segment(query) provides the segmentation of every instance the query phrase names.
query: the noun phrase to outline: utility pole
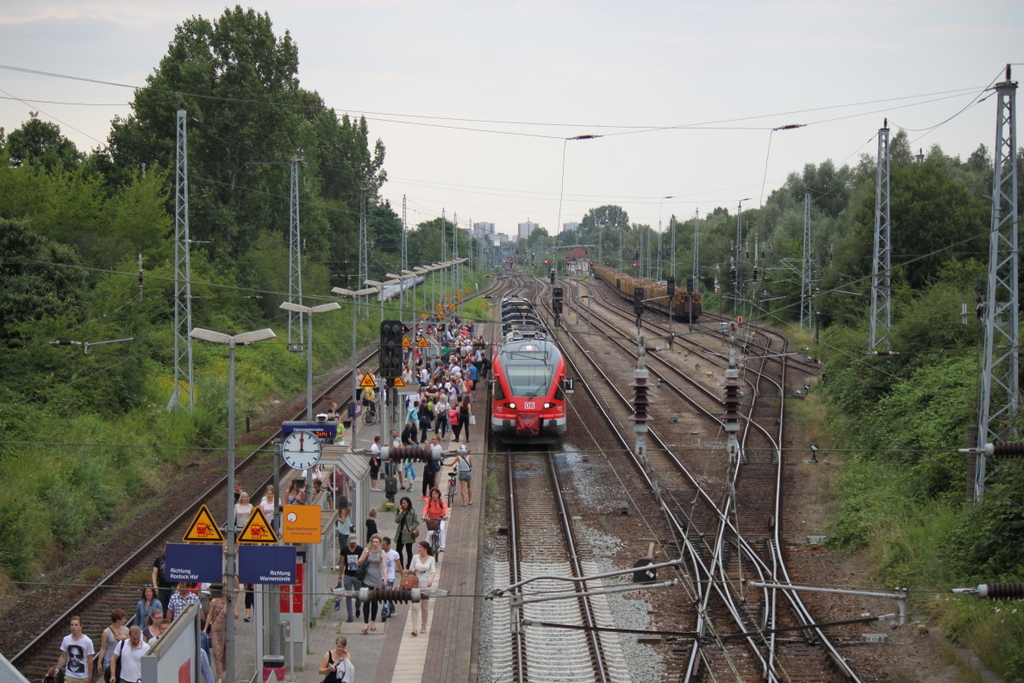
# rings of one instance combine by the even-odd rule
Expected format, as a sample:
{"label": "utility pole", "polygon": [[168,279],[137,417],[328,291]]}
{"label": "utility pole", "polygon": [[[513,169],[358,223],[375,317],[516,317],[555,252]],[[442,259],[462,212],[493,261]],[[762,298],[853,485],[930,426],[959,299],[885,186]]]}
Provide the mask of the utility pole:
{"label": "utility pole", "polygon": [[[359,242],[358,246],[359,270],[359,286],[363,288],[365,282],[368,278],[368,254],[367,231],[366,208],[365,187],[361,187],[359,199],[360,204],[359,211]],[[357,307],[361,317],[366,317],[368,314],[368,301],[363,297],[358,300]]]}
{"label": "utility pole", "polygon": [[188,409],[191,414],[194,408],[192,340],[189,334],[192,328],[191,313],[190,256],[190,244],[188,214],[187,136],[186,110],[178,109],[176,117],[175,225],[174,262],[174,368],[173,391],[167,406],[168,412],[181,406],[182,382],[188,394]]}
{"label": "utility pole", "polygon": [[735,286],[735,304],[734,309],[738,315],[743,315],[744,309],[744,276],[742,268],[743,243],[742,226],[742,200],[738,203],[737,220],[735,254],[735,269],[736,273]]}
{"label": "utility pole", "polygon": [[[446,211],[442,208],[442,215],[440,239],[440,262],[444,262],[447,260],[446,255]],[[439,303],[444,307],[444,297],[447,292],[446,280],[447,268],[440,269],[440,282]]]}
{"label": "utility pole", "polygon": [[[403,193],[402,204],[402,224],[401,247],[401,272],[404,273],[408,268],[408,243],[407,218],[406,195]],[[404,313],[404,296],[405,288],[403,283],[400,292],[400,311]],[[415,292],[415,278],[412,278],[412,283],[411,292]]]}
{"label": "utility pole", "polygon": [[[302,306],[302,281],[301,264],[302,258],[299,214],[298,167],[302,160],[298,152],[291,157],[290,182],[289,243],[289,301]],[[288,311],[288,351],[304,353],[304,331],[301,314],[294,311]]]}
{"label": "utility pole", "polygon": [[804,199],[804,222],[801,279],[800,325],[801,330],[810,325],[811,300],[812,290],[811,259],[811,202],[810,191],[806,191]]}
{"label": "utility pole", "polygon": [[674,213],[670,218],[670,225],[671,235],[670,239],[671,261],[671,274],[673,278],[679,277],[678,276],[676,265],[676,228],[677,222]]}
{"label": "utility pole", "polygon": [[[457,211],[453,216],[452,257],[453,262],[458,259],[458,228]],[[458,265],[454,265],[452,273],[452,289],[459,289],[461,285],[461,273]]]}
{"label": "utility pole", "polygon": [[[1009,422],[1017,413],[1020,400],[1018,371],[1019,363],[1018,250],[1017,141],[1015,125],[1015,95],[1018,83],[1011,81],[1011,69],[1006,65],[1006,80],[996,86],[998,99],[996,141],[994,149],[994,167],[987,295],[984,310],[985,337],[983,374],[978,423],[979,445],[1006,441]],[[974,471],[974,498],[979,502],[983,499],[986,483],[986,453],[979,448]]]}
{"label": "utility pole", "polygon": [[699,239],[699,210],[695,211],[694,227],[693,270],[694,291],[699,290],[699,248],[700,244]]}
{"label": "utility pole", "polygon": [[878,152],[876,178],[876,199],[872,272],[871,310],[869,346],[869,352],[889,350],[888,334],[891,324],[891,234],[890,211],[890,164],[889,131],[886,118],[883,127],[878,132]]}

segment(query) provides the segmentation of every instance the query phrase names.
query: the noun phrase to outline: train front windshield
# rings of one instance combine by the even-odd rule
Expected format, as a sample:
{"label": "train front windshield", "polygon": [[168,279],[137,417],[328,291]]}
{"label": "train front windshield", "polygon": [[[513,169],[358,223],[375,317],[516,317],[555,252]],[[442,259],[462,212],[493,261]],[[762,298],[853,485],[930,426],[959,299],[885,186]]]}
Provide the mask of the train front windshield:
{"label": "train front windshield", "polygon": [[546,396],[553,377],[553,366],[543,365],[529,365],[521,366],[511,365],[505,367],[505,371],[512,395],[516,397],[525,397],[530,398],[542,395]]}

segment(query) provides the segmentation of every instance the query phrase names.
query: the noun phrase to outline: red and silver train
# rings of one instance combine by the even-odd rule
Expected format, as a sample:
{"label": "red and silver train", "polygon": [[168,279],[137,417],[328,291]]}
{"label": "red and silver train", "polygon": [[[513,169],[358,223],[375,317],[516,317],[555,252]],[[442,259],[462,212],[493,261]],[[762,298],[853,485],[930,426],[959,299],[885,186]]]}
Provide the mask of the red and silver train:
{"label": "red and silver train", "polygon": [[557,346],[551,341],[531,302],[521,297],[506,297],[501,300],[502,312],[501,335],[496,344],[492,367],[494,380],[492,388],[491,425],[492,434],[502,442],[520,444],[545,444],[555,442],[566,430],[566,405],[562,386],[565,373],[565,362]]}

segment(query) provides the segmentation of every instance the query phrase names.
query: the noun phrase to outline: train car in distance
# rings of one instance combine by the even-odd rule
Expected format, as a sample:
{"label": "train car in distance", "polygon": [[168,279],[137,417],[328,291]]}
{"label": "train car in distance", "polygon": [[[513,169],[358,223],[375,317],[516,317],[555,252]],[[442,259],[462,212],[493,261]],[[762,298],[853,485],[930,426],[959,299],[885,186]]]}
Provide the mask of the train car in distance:
{"label": "train car in distance", "polygon": [[[667,285],[645,280],[628,275],[609,267],[600,266],[593,269],[596,277],[611,286],[623,298],[632,302],[635,288],[644,288],[645,307],[664,315],[668,315]],[[701,293],[677,286],[671,304],[672,317],[678,321],[692,323],[697,321],[702,312]]]}
{"label": "train car in distance", "polygon": [[521,297],[507,297],[502,300],[502,324],[492,363],[493,381],[491,396],[491,429],[494,436],[504,443],[527,444],[546,444],[555,442],[566,430],[565,398],[562,386],[565,373],[565,362],[557,346],[550,340],[544,327],[531,302]]}

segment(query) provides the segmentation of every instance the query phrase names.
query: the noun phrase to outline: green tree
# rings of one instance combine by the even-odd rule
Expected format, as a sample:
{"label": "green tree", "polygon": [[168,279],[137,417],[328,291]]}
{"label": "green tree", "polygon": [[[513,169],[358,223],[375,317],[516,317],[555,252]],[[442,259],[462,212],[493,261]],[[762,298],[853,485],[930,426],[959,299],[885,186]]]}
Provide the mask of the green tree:
{"label": "green tree", "polygon": [[78,166],[84,158],[73,143],[62,135],[58,125],[38,119],[38,112],[30,112],[30,119],[19,128],[14,130],[7,136],[6,143],[0,137],[0,145],[5,146],[10,156],[10,164],[15,167],[27,164],[39,164],[48,170],[61,169],[70,170]]}

